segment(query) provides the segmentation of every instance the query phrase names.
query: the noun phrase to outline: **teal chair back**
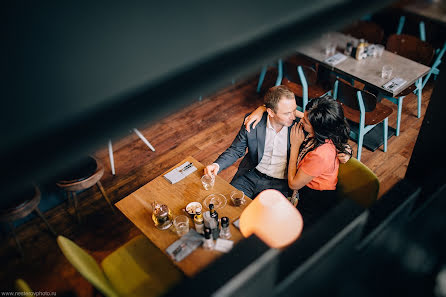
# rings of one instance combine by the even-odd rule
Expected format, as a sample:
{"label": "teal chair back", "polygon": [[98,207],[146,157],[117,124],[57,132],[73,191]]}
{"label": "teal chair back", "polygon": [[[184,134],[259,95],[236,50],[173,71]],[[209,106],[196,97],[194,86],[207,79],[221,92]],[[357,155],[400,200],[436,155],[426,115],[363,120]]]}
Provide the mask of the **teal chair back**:
{"label": "teal chair back", "polygon": [[354,201],[366,208],[370,207],[378,198],[379,189],[380,185],[379,180],[375,174],[365,165],[356,159],[352,157],[349,161],[339,166],[337,189],[338,197],[342,199],[349,199]]}
{"label": "teal chair back", "polygon": [[115,290],[109,282],[103,271],[94,258],[85,251],[71,240],[62,236],[58,236],[57,242],[62,252],[70,263],[74,266],[76,270],[106,297],[119,297],[118,293]]}

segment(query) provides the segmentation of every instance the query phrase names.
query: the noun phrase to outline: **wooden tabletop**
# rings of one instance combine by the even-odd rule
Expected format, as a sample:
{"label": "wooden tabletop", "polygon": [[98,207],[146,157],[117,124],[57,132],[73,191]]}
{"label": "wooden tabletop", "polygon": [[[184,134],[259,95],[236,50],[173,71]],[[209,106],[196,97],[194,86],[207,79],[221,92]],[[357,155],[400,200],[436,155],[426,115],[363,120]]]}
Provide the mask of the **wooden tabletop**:
{"label": "wooden tabletop", "polygon": [[446,5],[442,4],[439,2],[423,2],[421,3],[414,3],[403,7],[403,9],[412,13],[418,15],[422,16],[446,25]]}
{"label": "wooden tabletop", "polygon": [[[337,51],[342,53],[348,41],[356,40],[355,38],[337,32],[333,32],[313,41],[307,45],[298,48],[297,51],[302,54],[328,68],[334,71],[351,77],[356,80],[373,87],[379,89],[379,91],[385,94],[394,96],[413,84],[418,78],[422,77],[428,73],[431,68],[388,51],[384,51],[381,58],[368,57],[362,60],[357,60],[350,56],[345,60],[334,66],[325,63],[324,60],[328,58],[325,54],[325,44],[331,42],[337,45]],[[399,88],[394,93],[385,90],[382,86],[395,77],[400,77],[407,81],[403,87]],[[383,65],[391,65],[393,69],[392,74],[390,79],[382,79],[381,74]]]}
{"label": "wooden tabletop", "polygon": [[[226,196],[227,200],[226,206],[217,210],[220,217],[227,216],[230,221],[231,240],[237,242],[243,238],[242,234],[233,226],[232,222],[238,218],[243,210],[252,200],[246,197],[247,202],[243,206],[239,207],[232,206],[229,194],[236,189],[217,175],[213,189],[205,191],[201,183],[201,178],[203,174],[204,165],[192,157],[188,157],[175,166],[126,197],[115,204],[118,209],[131,221],[159,248],[167,255],[165,251],[168,246],[180,238],[171,229],[165,230],[160,230],[155,227],[151,217],[152,212],[151,207],[151,203],[156,200],[165,204],[170,208],[174,217],[185,213],[181,210],[190,202],[197,201],[203,204],[202,202],[204,198],[213,193],[220,193]],[[173,262],[188,276],[193,276],[222,254],[221,252],[205,250],[201,246],[180,262]],[[197,170],[182,180],[172,185],[162,176],[166,173],[187,161],[192,162]],[[193,228],[193,223],[190,219],[190,227]]]}

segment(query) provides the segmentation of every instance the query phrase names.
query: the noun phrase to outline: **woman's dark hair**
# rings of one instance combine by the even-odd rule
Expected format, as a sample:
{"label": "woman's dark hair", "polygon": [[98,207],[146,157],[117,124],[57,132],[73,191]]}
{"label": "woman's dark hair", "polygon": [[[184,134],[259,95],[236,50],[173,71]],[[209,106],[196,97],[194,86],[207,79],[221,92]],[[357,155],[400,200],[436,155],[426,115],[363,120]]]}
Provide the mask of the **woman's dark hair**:
{"label": "woman's dark hair", "polygon": [[347,143],[349,138],[350,128],[345,118],[341,104],[334,100],[331,96],[326,95],[322,97],[310,100],[306,106],[307,116],[310,123],[314,131],[314,138],[313,136],[314,145],[313,150],[324,143],[327,139],[331,140],[339,153],[352,154],[347,148]]}

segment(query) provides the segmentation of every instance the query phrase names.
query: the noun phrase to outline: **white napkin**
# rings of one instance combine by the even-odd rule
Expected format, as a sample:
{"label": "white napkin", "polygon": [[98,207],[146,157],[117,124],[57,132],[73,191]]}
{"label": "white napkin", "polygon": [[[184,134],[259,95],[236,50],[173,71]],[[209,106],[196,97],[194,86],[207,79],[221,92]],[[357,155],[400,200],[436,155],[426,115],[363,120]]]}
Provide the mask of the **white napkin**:
{"label": "white napkin", "polygon": [[165,178],[172,184],[174,184],[180,181],[186,177],[190,174],[196,171],[198,169],[190,162],[185,162],[185,163],[172,170],[164,175]]}
{"label": "white napkin", "polygon": [[216,241],[216,243],[214,249],[218,251],[226,253],[230,251],[232,248],[234,243],[233,241],[220,238],[219,237]]}
{"label": "white napkin", "polygon": [[391,92],[395,92],[398,88],[399,89],[407,83],[407,81],[399,77],[394,77],[394,78],[382,86],[385,89]]}
{"label": "white napkin", "polygon": [[334,66],[342,62],[347,59],[347,56],[341,53],[336,53],[336,54],[324,60],[324,62],[330,65]]}

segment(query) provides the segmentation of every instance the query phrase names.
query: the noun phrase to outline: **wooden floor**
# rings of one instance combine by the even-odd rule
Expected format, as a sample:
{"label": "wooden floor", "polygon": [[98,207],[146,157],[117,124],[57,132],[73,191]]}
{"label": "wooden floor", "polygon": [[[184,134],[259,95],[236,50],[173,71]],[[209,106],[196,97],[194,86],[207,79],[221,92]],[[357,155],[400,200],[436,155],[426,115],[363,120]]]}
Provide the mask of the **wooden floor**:
{"label": "wooden floor", "polygon": [[[255,91],[256,77],[227,88],[167,117],[162,121],[140,129],[156,149],[153,153],[134,133],[125,138],[114,142],[114,149],[116,176],[111,175],[106,145],[94,154],[105,164],[106,170],[102,182],[112,201],[117,202],[189,155],[206,164],[211,162],[229,146],[241,125],[243,116],[261,103],[262,99]],[[55,240],[40,220],[33,220],[18,227],[17,232],[25,253],[25,259],[21,261],[16,252],[14,242],[10,237],[3,240],[0,246],[0,256],[3,264],[0,274],[0,291],[10,291],[14,279],[21,277],[26,280],[35,291],[57,292],[57,296],[93,296],[93,289],[69,264],[59,250]],[[58,233],[70,238],[83,247],[98,261],[140,232],[121,213],[114,215],[95,187],[79,194],[80,206],[84,222],[78,225],[71,209],[67,210],[66,205],[62,204],[46,212],[45,215]],[[380,196],[404,176],[422,121],[416,118],[416,98],[412,93],[404,101],[400,137],[392,137],[388,144],[388,152],[384,153],[381,148],[374,152],[363,149],[362,161],[376,173],[381,183]],[[433,86],[428,84],[424,90],[422,112],[423,117],[427,106]],[[230,181],[237,168],[235,164],[220,174],[223,178]],[[387,101],[383,103],[395,109],[388,123],[394,127],[396,123],[396,106]],[[350,142],[355,150],[357,144]]]}

